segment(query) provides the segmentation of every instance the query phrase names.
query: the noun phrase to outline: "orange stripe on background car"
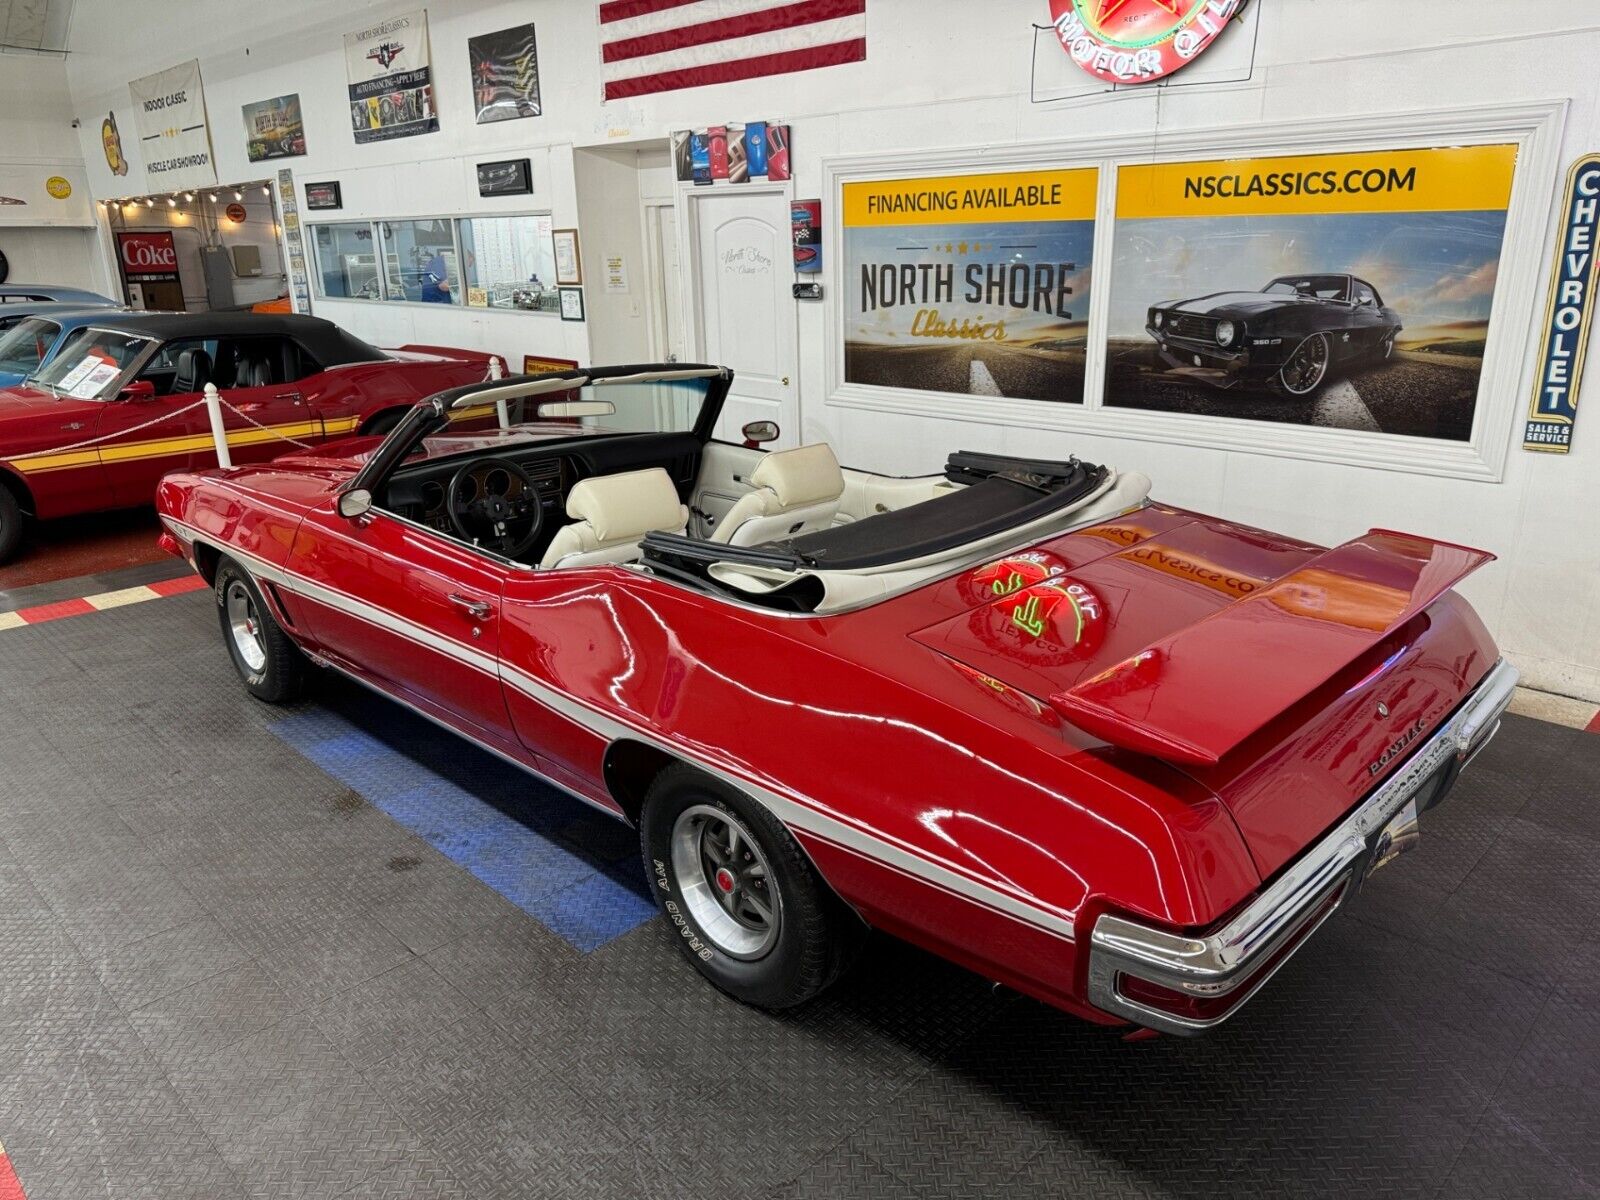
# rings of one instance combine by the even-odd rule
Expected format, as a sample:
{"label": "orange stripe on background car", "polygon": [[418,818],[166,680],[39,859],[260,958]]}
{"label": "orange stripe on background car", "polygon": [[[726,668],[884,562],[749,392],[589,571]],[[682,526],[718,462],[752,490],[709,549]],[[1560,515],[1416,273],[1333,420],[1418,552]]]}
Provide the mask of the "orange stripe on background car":
{"label": "orange stripe on background car", "polygon": [[[36,474],[112,462],[132,461],[202,452],[214,446],[212,435],[207,432],[182,436],[125,443],[111,443],[96,449],[75,450],[4,461],[24,474]],[[360,416],[318,422],[308,421],[228,431],[227,440],[230,447],[243,447],[285,438],[330,437],[354,432],[360,423]]]}

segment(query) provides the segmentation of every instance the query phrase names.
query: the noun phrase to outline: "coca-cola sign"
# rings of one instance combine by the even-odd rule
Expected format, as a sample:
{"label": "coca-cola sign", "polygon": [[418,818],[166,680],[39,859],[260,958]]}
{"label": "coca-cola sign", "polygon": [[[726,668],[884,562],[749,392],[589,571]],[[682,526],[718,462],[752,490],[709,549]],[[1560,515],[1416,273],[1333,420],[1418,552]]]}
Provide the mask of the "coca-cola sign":
{"label": "coca-cola sign", "polygon": [[124,275],[128,277],[177,277],[178,265],[173,235],[169,232],[133,232],[118,234],[119,254]]}

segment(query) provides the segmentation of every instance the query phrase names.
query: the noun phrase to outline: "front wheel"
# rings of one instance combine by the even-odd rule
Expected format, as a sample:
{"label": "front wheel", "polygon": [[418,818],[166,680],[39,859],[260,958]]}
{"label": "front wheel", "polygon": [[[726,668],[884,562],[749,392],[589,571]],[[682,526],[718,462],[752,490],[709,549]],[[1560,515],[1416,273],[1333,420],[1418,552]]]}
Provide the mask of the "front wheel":
{"label": "front wheel", "polygon": [[7,561],[14,556],[21,544],[23,533],[23,516],[16,498],[6,486],[0,484],[0,563]]}
{"label": "front wheel", "polygon": [[1271,388],[1281,394],[1297,398],[1308,397],[1318,389],[1326,379],[1331,358],[1331,349],[1327,335],[1316,332],[1301,341],[1271,381]]}
{"label": "front wheel", "polygon": [[308,668],[307,660],[274,619],[252,578],[237,562],[224,558],[219,564],[213,584],[222,634],[237,672],[249,693],[264,702],[276,704],[291,702],[303,692]]}
{"label": "front wheel", "polygon": [[864,932],[859,920],[829,891],[791,835],[771,813],[744,794],[683,764],[660,774],[647,793],[640,824],[644,864],[656,898],[682,952],[713,985],[745,1002],[777,1010],[807,1001],[832,983],[850,962]]}

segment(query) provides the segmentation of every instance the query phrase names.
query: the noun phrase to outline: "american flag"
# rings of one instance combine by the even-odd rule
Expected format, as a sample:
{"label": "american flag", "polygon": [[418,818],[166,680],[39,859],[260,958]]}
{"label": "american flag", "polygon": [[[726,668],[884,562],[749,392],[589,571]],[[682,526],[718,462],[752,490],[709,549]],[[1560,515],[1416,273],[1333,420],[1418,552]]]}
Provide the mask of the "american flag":
{"label": "american flag", "polygon": [[604,0],[599,6],[605,100],[609,100],[861,61],[866,58],[866,0]]}

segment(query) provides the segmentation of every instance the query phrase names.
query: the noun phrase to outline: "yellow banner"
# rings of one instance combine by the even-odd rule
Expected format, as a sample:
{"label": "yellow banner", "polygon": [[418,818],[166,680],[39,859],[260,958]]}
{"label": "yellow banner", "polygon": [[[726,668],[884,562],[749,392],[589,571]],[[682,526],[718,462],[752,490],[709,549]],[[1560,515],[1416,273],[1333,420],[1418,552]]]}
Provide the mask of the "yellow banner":
{"label": "yellow banner", "polygon": [[848,183],[844,185],[842,226],[846,228],[1091,220],[1095,215],[1099,172],[1094,168],[1075,169],[985,174]]}
{"label": "yellow banner", "polygon": [[1508,204],[1516,159],[1514,144],[1438,149],[1335,154],[1123,166],[1118,173],[1116,213],[1119,219],[1386,212],[1483,211],[1504,209]]}

